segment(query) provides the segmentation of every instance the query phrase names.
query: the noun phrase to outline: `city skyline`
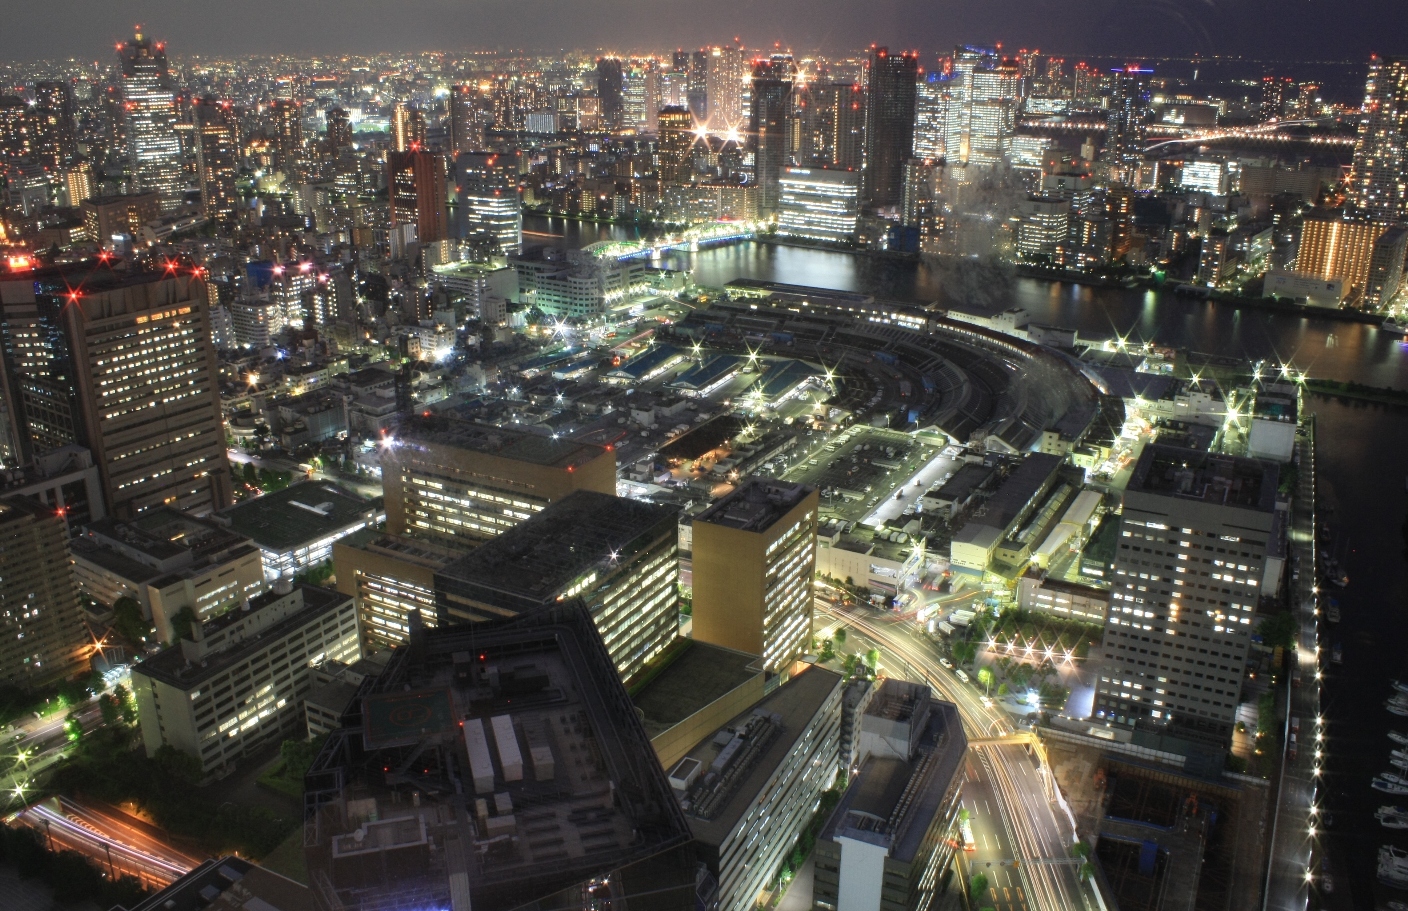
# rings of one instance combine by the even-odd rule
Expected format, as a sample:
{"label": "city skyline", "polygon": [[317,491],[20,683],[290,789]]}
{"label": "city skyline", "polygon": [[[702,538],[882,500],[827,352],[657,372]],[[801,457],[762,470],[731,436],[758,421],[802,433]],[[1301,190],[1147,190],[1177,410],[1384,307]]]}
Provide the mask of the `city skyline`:
{"label": "city skyline", "polygon": [[[627,53],[711,45],[738,36],[748,48],[788,47],[798,54],[860,52],[856,44],[884,44],[903,49],[936,49],[967,42],[1049,47],[1054,52],[1079,55],[1248,56],[1267,61],[1343,60],[1393,52],[1383,37],[1408,30],[1408,8],[1388,0],[1313,0],[1297,5],[1294,17],[1270,0],[1235,2],[1204,0],[1193,9],[1168,0],[1133,3],[1096,0],[1075,17],[1046,0],[1015,0],[978,6],[928,7],[898,0],[853,8],[833,0],[818,4],[790,0],[760,9],[746,3],[717,3],[703,22],[694,6],[679,2],[647,3],[642,0],[594,0],[562,6],[545,16],[522,17],[513,5],[497,0],[472,6],[436,0],[399,5],[396,17],[380,16],[380,6],[364,0],[333,4],[318,0],[300,10],[318,29],[267,28],[263,25],[288,21],[284,5],[261,0],[243,3],[241,20],[253,24],[246,30],[211,29],[214,5],[156,0],[116,7],[87,0],[68,3],[64,30],[56,32],[45,7],[27,7],[9,11],[0,45],[0,56],[14,60],[97,59],[102,49],[128,38],[137,22],[189,55],[236,56],[251,53],[285,55],[453,52],[502,48],[538,52],[595,47]],[[1325,22],[1375,21],[1374,30],[1325,29]],[[377,29],[356,28],[375,15]]]}

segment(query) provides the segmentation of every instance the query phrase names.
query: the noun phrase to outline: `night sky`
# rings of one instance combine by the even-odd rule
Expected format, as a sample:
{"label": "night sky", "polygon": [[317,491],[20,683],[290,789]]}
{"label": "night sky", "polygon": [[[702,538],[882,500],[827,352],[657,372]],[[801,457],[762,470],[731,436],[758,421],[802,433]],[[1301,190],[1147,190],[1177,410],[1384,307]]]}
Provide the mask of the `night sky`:
{"label": "night sky", "polygon": [[957,43],[1003,43],[1008,48],[1031,47],[1071,55],[1126,54],[1131,56],[1240,54],[1275,60],[1364,59],[1371,52],[1408,54],[1408,0],[966,0],[509,0],[78,0],[9,0],[0,27],[0,55],[13,60],[71,56],[91,60],[109,58],[113,45],[140,21],[175,54],[322,53],[518,47],[533,50],[604,47],[623,52],[724,42],[737,35],[751,48],[780,42],[797,53],[849,51],[873,42],[922,50],[926,58]]}

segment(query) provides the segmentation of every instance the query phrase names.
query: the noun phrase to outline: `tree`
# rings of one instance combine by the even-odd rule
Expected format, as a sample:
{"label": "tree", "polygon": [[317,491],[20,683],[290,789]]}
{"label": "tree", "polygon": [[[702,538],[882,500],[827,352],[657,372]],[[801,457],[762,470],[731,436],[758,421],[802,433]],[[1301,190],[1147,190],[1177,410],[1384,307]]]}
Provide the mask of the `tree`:
{"label": "tree", "polygon": [[1008,684],[1004,682],[998,685],[997,694],[999,698],[1003,698],[1009,695],[1010,691]]}
{"label": "tree", "polygon": [[984,686],[985,690],[990,693],[992,685],[994,681],[994,676],[992,671],[989,667],[983,666],[978,672],[977,677],[980,684]]}
{"label": "tree", "polygon": [[1279,647],[1286,649],[1294,649],[1296,645],[1297,622],[1295,616],[1290,612],[1283,612],[1262,620],[1257,629],[1265,645],[1272,648]]}
{"label": "tree", "polygon": [[988,879],[984,873],[978,872],[973,875],[970,880],[970,896],[973,904],[980,904],[987,891],[989,884]]}
{"label": "tree", "polygon": [[171,624],[173,631],[173,641],[191,638],[194,625],[197,619],[193,610],[189,605],[177,611],[171,618]]}
{"label": "tree", "polygon": [[854,676],[859,655],[855,653],[850,653],[844,656],[842,664],[843,677],[848,678]]}
{"label": "tree", "polygon": [[1078,840],[1072,846],[1071,850],[1073,855],[1087,861],[1090,857],[1091,851],[1089,844],[1082,840]]}
{"label": "tree", "polygon": [[250,485],[256,485],[258,481],[258,473],[256,467],[253,462],[245,462],[243,465],[242,474],[243,480]]}
{"label": "tree", "polygon": [[838,627],[833,635],[833,640],[836,647],[841,647],[845,644],[847,636],[847,631],[845,627]]}
{"label": "tree", "polygon": [[134,598],[124,596],[118,598],[113,606],[114,617],[113,628],[120,636],[133,644],[139,644],[144,641],[150,630],[150,626],[144,617],[140,603]]}
{"label": "tree", "polygon": [[1092,862],[1087,861],[1082,863],[1079,869],[1079,876],[1082,881],[1088,881],[1092,879],[1094,875],[1094,866]]}
{"label": "tree", "polygon": [[876,671],[880,657],[880,651],[876,648],[871,648],[865,652],[864,659],[865,663],[870,669],[872,673]]}
{"label": "tree", "polygon": [[115,726],[118,722],[121,716],[119,703],[113,694],[105,694],[99,701],[100,713],[105,726]]}
{"label": "tree", "polygon": [[835,656],[833,640],[829,638],[821,641],[818,655],[818,659],[823,662],[827,662],[833,660]]}
{"label": "tree", "polygon": [[135,724],[138,719],[138,707],[134,694],[120,684],[114,688],[112,695],[117,702],[119,711],[124,721],[130,724]]}
{"label": "tree", "polygon": [[77,743],[83,736],[84,732],[81,721],[75,711],[70,711],[64,723],[64,729],[66,737],[70,742]]}

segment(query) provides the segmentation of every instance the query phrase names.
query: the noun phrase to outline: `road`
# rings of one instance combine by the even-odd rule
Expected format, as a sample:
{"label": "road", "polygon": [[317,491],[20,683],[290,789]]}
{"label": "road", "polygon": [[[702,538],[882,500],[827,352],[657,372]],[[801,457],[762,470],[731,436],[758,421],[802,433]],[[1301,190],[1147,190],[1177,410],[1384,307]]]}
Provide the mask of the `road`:
{"label": "road", "polygon": [[[1319,760],[1317,747],[1320,715],[1320,684],[1318,668],[1316,592],[1317,566],[1315,515],[1315,463],[1313,423],[1308,425],[1308,435],[1299,441],[1300,464],[1289,538],[1292,554],[1299,557],[1299,578],[1290,582],[1291,601],[1298,613],[1298,649],[1292,657],[1293,674],[1299,674],[1300,685],[1289,687],[1290,709],[1282,724],[1283,752],[1264,899],[1264,911],[1303,911],[1307,905],[1316,860],[1323,857],[1315,837],[1317,786]],[[1288,748],[1292,718],[1299,718],[1298,757],[1291,759]]]}
{"label": "road", "polygon": [[983,871],[992,887],[990,901],[998,911],[1075,911],[1089,907],[1089,892],[1078,880],[1079,865],[1069,853],[1075,837],[1071,820],[1058,812],[1050,772],[1041,764],[1039,743],[1030,734],[1016,734],[1009,718],[998,708],[985,706],[975,686],[963,683],[938,663],[939,654],[933,642],[895,615],[880,616],[867,607],[839,608],[819,598],[816,609],[872,640],[901,667],[885,667],[907,677],[928,683],[939,696],[956,704],[972,747],[966,764],[963,801],[972,822],[976,850],[964,853],[965,876]]}
{"label": "road", "polygon": [[[258,468],[279,472],[290,472],[296,482],[303,473],[296,461],[287,458],[252,455],[238,448],[228,449],[228,460],[233,464],[252,463]],[[337,473],[318,470],[313,473],[313,479],[332,482],[353,490],[365,497],[372,498],[382,495],[383,491],[379,484],[358,479],[354,480]]]}
{"label": "road", "polygon": [[150,884],[167,885],[192,869],[200,862],[175,850],[142,828],[118,814],[89,807],[67,798],[60,797],[47,800],[26,809],[17,816],[16,823],[28,826],[43,834],[54,850],[68,849],[84,854],[98,866],[118,874],[136,877]]}

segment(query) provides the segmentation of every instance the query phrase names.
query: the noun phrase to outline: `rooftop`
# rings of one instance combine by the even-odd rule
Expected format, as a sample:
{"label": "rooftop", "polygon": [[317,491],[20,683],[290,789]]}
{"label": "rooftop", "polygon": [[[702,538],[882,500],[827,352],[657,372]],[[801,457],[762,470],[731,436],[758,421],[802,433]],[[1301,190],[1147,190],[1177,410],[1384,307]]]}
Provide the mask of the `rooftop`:
{"label": "rooftop", "polygon": [[417,442],[458,448],[542,466],[569,470],[592,461],[608,451],[605,447],[568,439],[557,439],[509,427],[502,428],[441,415],[410,415],[401,424],[396,433],[398,446],[412,445]]}
{"label": "rooftop", "polygon": [[489,541],[440,571],[438,575],[493,593],[534,606],[552,599],[591,567],[600,566],[605,576],[618,561],[657,539],[661,533],[676,534],[678,509],[581,489],[553,503],[529,519]]}
{"label": "rooftop", "polygon": [[[414,631],[409,644],[397,649],[382,676],[364,683],[361,708],[350,709],[346,727],[333,733],[311,768],[305,791],[310,876],[324,877],[346,911],[407,907],[517,908],[650,858],[688,845],[690,834],[644,731],[585,608],[575,600],[490,630],[464,626]],[[694,888],[692,864],[686,882],[652,883],[653,888]]]}
{"label": "rooftop", "polygon": [[1132,473],[1127,490],[1183,499],[1199,500],[1207,503],[1268,512],[1275,508],[1278,468],[1275,464],[1254,459],[1191,450],[1154,443],[1146,446]]}
{"label": "rooftop", "polygon": [[215,523],[190,516],[165,506],[148,511],[129,521],[107,518],[90,523],[86,528],[87,538],[95,543],[115,549],[152,567],[171,569],[248,542],[246,538]]}
{"label": "rooftop", "polygon": [[694,640],[683,640],[690,643],[687,649],[639,691],[632,699],[642,714],[646,730],[653,736],[684,720],[761,673],[757,656]]}
{"label": "rooftop", "polygon": [[[252,635],[234,639],[233,644],[224,650],[208,652],[197,663],[188,659],[185,647],[179,642],[136,664],[132,671],[183,690],[192,689],[275,642],[291,634],[348,602],[351,597],[331,590],[299,583],[292,590],[301,595],[302,605],[292,613]],[[233,610],[200,624],[204,637],[210,639],[234,624],[245,622],[256,612],[289,595],[270,590],[250,600],[250,610]]]}
{"label": "rooftop", "polygon": [[133,907],[131,911],[257,911],[314,911],[315,906],[311,892],[306,886],[238,857],[227,856],[218,859],[207,860],[166,888],[146,897]]}
{"label": "rooftop", "polygon": [[223,521],[235,532],[251,539],[265,549],[283,551],[372,520],[379,509],[379,501],[366,499],[348,489],[327,481],[306,481],[235,504],[217,513],[217,521]]}
{"label": "rooftop", "polygon": [[956,502],[967,499],[975,490],[988,482],[995,475],[995,470],[987,465],[976,463],[965,463],[935,492],[938,499]]}
{"label": "rooftop", "polygon": [[974,522],[1003,530],[1016,519],[1061,466],[1063,460],[1060,456],[1042,453],[1029,453],[1020,465],[1005,479],[986,503],[984,515],[974,517]]}
{"label": "rooftop", "polygon": [[718,525],[756,533],[765,531],[816,490],[811,486],[764,478],[750,478],[731,493],[722,498],[696,517],[694,522]]}
{"label": "rooftop", "polygon": [[[721,765],[722,774],[711,786],[705,775],[692,793],[688,814],[694,836],[707,844],[719,845],[756,802],[760,791],[773,772],[796,747],[798,739],[824,704],[841,685],[840,675],[813,664],[694,747],[681,762],[693,759],[707,769],[727,750],[735,751]],[[727,740],[722,736],[725,732],[742,733],[743,737],[732,736]]]}

